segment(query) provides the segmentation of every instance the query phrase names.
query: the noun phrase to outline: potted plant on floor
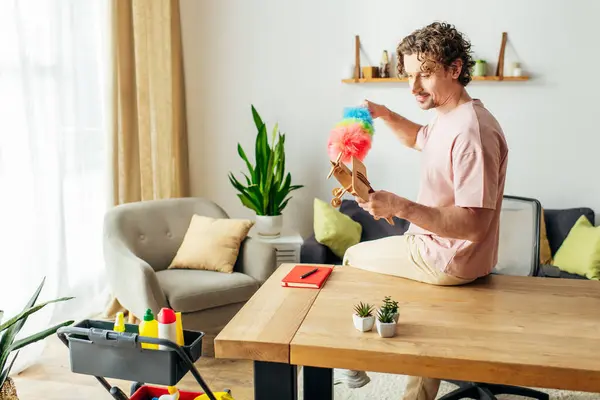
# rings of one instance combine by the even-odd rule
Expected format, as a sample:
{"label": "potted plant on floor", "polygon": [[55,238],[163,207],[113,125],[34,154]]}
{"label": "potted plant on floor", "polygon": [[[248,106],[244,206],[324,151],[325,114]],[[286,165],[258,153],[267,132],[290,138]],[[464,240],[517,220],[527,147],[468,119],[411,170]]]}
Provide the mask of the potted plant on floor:
{"label": "potted plant on floor", "polygon": [[394,320],[394,315],[391,310],[383,308],[378,310],[377,316],[376,327],[379,336],[385,338],[394,337],[397,324]]}
{"label": "potted plant on floor", "polygon": [[291,198],[289,194],[293,191],[302,188],[304,185],[292,185],[292,178],[290,173],[285,174],[285,134],[280,133],[276,123],[272,132],[271,145],[267,136],[267,127],[253,105],[251,108],[254,121],[258,132],[255,141],[255,166],[251,163],[239,142],[237,149],[239,155],[244,161],[248,171],[244,176],[245,184],[241,183],[230,171],[229,179],[234,188],[239,192],[237,195],[243,205],[256,213],[255,229],[259,236],[268,237],[279,237],[283,223],[282,213]]}
{"label": "potted plant on floor", "polygon": [[[73,321],[64,322],[42,331],[18,340],[14,340],[30,315],[38,311],[49,304],[69,300],[73,297],[65,297],[48,301],[35,306],[35,304],[44,284],[44,279],[22,312],[2,323],[3,312],[0,310],[0,400],[16,400],[18,399],[14,381],[8,376],[18,354],[18,350],[28,345],[43,339],[55,333],[61,327],[69,325],[73,323]],[[9,355],[17,350],[17,353],[8,364]]]}
{"label": "potted plant on floor", "polygon": [[393,315],[394,320],[397,324],[399,317],[398,306],[398,302],[393,300],[392,300],[390,296],[385,296],[384,301],[382,308],[385,309],[389,310]]}
{"label": "potted plant on floor", "polygon": [[355,313],[353,313],[353,321],[355,328],[362,332],[366,332],[371,330],[374,324],[375,320],[373,313],[373,306],[367,303],[360,302],[354,306]]}

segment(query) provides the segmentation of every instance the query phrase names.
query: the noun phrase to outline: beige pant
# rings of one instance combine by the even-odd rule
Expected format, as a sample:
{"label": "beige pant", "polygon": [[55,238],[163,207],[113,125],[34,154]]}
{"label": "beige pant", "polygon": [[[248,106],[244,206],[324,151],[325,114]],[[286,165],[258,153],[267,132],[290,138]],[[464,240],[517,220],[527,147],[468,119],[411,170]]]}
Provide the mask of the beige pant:
{"label": "beige pant", "polygon": [[[466,280],[451,276],[434,267],[427,264],[418,250],[417,243],[421,239],[419,235],[403,235],[401,236],[391,236],[376,240],[363,242],[349,248],[344,255],[343,265],[349,265],[353,267],[379,273],[396,276],[434,285],[459,285],[471,282],[471,280]],[[439,389],[440,380],[432,378],[409,376],[403,400],[435,400]]]}

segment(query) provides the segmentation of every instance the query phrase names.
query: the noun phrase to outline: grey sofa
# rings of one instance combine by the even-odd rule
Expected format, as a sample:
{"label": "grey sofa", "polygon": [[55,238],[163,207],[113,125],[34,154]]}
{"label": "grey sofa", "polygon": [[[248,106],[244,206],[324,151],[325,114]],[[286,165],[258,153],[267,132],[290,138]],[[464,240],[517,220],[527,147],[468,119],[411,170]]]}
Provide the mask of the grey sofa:
{"label": "grey sofa", "polygon": [[156,314],[163,307],[169,307],[182,312],[182,322],[185,329],[205,331],[207,345],[205,349],[210,356],[212,340],[276,268],[275,250],[270,246],[248,237],[243,241],[233,274],[199,270],[167,269],[180,246],[194,214],[216,218],[230,218],[223,209],[211,201],[201,198],[179,198],[131,203],[115,206],[106,213],[104,223],[104,251],[107,273],[112,292],[122,306],[141,319],[148,307]]}
{"label": "grey sofa", "polygon": [[[395,226],[389,225],[384,219],[376,220],[367,212],[360,208],[355,201],[346,199],[342,203],[339,210],[350,217],[362,226],[361,242],[380,238],[392,235],[403,235],[409,227],[409,221],[394,217]],[[579,217],[584,214],[591,223],[595,223],[595,214],[592,209],[585,207],[580,208],[558,209],[544,209],[544,216],[546,224],[547,235],[549,242],[553,257],[560,246]],[[316,241],[314,234],[311,234],[304,242],[301,248],[301,262],[308,263],[341,264],[342,260],[333,254],[330,249]],[[582,276],[559,271],[559,275],[555,276],[556,269],[549,266],[540,266],[537,276],[550,276],[571,279],[588,279]]]}

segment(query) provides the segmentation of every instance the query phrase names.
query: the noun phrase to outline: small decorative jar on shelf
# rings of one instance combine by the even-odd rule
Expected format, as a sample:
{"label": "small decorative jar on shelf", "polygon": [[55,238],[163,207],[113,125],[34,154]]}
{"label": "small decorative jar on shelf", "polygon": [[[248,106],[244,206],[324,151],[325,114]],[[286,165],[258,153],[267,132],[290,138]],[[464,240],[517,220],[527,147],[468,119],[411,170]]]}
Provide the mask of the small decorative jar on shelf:
{"label": "small decorative jar on shelf", "polygon": [[519,77],[517,76],[522,76],[522,70],[521,66],[519,62],[515,62],[513,63],[512,64],[512,76]]}
{"label": "small decorative jar on shelf", "polygon": [[480,59],[475,61],[475,65],[473,73],[473,76],[486,76],[487,70],[487,64],[485,60]]}

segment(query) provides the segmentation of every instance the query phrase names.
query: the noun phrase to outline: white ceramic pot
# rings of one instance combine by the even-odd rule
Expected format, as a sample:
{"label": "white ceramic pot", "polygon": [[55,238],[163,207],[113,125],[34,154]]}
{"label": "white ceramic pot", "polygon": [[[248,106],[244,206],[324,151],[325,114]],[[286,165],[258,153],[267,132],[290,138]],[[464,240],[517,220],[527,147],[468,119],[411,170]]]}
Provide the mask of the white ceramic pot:
{"label": "white ceramic pot", "polygon": [[378,333],[381,337],[386,338],[393,337],[395,334],[397,324],[395,322],[389,323],[383,323],[378,320],[376,322],[376,328]]}
{"label": "white ceramic pot", "polygon": [[283,215],[271,216],[266,216],[256,215],[255,225],[254,227],[258,235],[262,237],[269,238],[275,238],[280,237],[283,223]]}
{"label": "white ceramic pot", "polygon": [[353,314],[353,322],[356,329],[360,331],[365,332],[372,330],[375,321],[375,317],[373,316],[365,317],[361,317],[356,314]]}

